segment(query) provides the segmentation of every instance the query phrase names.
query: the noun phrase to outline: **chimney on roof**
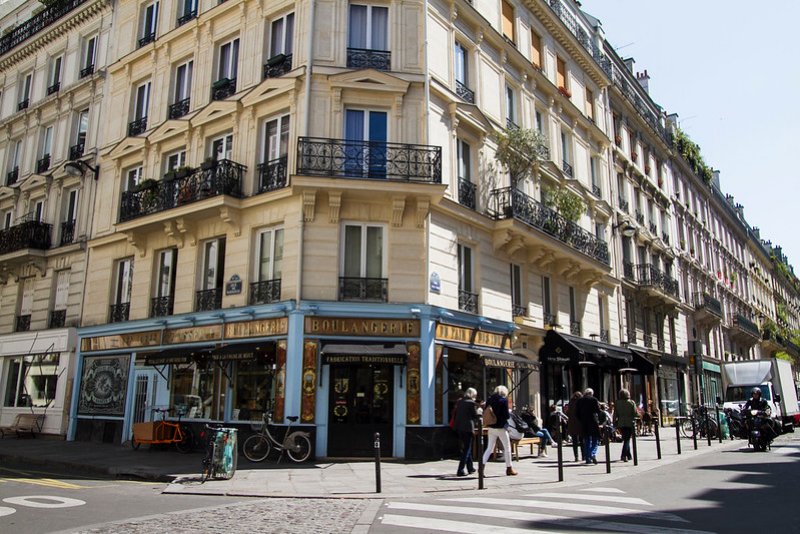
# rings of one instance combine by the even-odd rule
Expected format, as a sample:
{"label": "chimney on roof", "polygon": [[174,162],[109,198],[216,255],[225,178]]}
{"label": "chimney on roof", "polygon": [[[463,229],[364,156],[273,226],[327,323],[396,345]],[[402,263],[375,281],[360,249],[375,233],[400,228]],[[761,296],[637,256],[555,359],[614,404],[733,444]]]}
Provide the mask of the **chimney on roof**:
{"label": "chimney on roof", "polygon": [[636,73],[636,78],[639,84],[644,90],[645,92],[649,94],[649,82],[650,78],[648,73],[646,69],[642,72]]}
{"label": "chimney on roof", "polygon": [[734,207],[738,215],[741,220],[744,220],[744,215],[743,210],[744,208],[742,204],[738,203],[737,202]]}
{"label": "chimney on roof", "polygon": [[717,187],[716,188],[721,190],[720,185],[720,171],[713,168],[712,173],[712,184]]}
{"label": "chimney on roof", "polygon": [[630,57],[630,58],[623,59],[624,64],[625,63],[626,67],[632,75],[634,72],[635,62],[634,58]]}
{"label": "chimney on roof", "polygon": [[756,239],[760,241],[760,231],[759,227],[752,227],[752,231]]}

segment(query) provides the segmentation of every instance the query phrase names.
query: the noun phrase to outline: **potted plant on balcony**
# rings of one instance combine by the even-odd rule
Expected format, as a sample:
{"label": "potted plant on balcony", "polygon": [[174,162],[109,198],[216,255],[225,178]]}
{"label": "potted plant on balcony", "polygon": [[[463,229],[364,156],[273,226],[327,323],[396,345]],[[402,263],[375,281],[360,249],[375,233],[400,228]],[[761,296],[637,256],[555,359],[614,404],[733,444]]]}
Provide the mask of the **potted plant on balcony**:
{"label": "potted plant on balcony", "polygon": [[140,183],[137,189],[141,194],[141,209],[146,212],[155,207],[158,199],[158,181],[154,179],[146,179]]}
{"label": "potted plant on balcony", "polygon": [[205,158],[205,159],[201,165],[201,169],[205,171],[206,170],[210,170],[214,168],[216,166],[217,162],[215,159],[209,156]]}
{"label": "potted plant on balcony", "polygon": [[622,137],[618,134],[614,136],[615,143],[616,145],[621,146],[622,142]]}
{"label": "potted plant on balcony", "polygon": [[558,91],[559,89],[560,94],[567,98],[571,98],[572,94],[570,90],[563,86],[559,86]]}
{"label": "potted plant on balcony", "polygon": [[175,175],[177,179],[181,179],[185,178],[191,174],[192,169],[188,166],[183,165],[178,167],[175,170]]}
{"label": "potted plant on balcony", "polygon": [[546,160],[548,151],[547,138],[537,131],[529,129],[515,128],[496,133],[494,138],[497,144],[495,158],[498,162],[508,173],[512,187],[526,178],[533,177],[540,164]]}
{"label": "potted plant on balcony", "polygon": [[631,158],[633,162],[636,162],[638,159],[638,154],[636,151],[632,151],[631,154]]}

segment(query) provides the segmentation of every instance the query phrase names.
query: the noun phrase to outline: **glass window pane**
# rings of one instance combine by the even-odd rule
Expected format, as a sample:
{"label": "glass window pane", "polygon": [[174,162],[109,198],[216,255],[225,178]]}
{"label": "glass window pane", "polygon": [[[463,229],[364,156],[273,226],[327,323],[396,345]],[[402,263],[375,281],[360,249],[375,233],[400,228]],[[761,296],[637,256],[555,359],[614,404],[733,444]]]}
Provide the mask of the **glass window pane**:
{"label": "glass window pane", "polygon": [[4,406],[13,407],[17,405],[18,397],[18,393],[19,377],[21,369],[21,358],[17,358],[13,359],[9,359],[7,377]]}
{"label": "glass window pane", "polygon": [[344,270],[343,275],[346,277],[353,277],[357,278],[362,276],[361,271],[361,227],[347,225],[345,229],[344,262]]}
{"label": "glass window pane", "polygon": [[259,266],[258,281],[265,281],[271,279],[270,265],[272,253],[272,231],[266,231],[261,233],[260,246],[260,253]]}
{"label": "glass window pane", "polygon": [[388,50],[388,40],[387,36],[388,20],[388,8],[384,7],[378,7],[372,6],[372,21],[371,44],[370,48],[374,50],[379,50],[383,51]]}
{"label": "glass window pane", "polygon": [[367,6],[361,5],[350,5],[349,36],[348,46],[351,48],[361,48],[363,49],[367,47]]}
{"label": "glass window pane", "polygon": [[285,38],[283,46],[283,53],[288,55],[293,53],[293,45],[294,17],[294,13],[287,15],[286,19],[285,28]]}
{"label": "glass window pane", "polygon": [[273,21],[271,27],[270,56],[273,57],[283,52],[282,44],[283,40],[283,33],[284,19],[283,18]]}
{"label": "glass window pane", "polygon": [[284,229],[277,229],[274,234],[273,266],[273,271],[272,275],[274,279],[282,279],[282,263],[284,251]]}
{"label": "glass window pane", "polygon": [[378,227],[367,227],[366,272],[366,277],[371,278],[382,278],[382,228]]}

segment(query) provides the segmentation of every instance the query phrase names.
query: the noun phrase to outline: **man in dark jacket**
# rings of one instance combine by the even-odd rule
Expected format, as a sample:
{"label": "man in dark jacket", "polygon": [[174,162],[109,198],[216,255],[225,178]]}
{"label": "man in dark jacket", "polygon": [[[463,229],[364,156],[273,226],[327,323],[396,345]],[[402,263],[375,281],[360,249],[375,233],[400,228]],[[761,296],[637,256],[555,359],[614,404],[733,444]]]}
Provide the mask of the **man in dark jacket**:
{"label": "man in dark jacket", "polygon": [[577,400],[576,411],[577,418],[580,422],[583,433],[583,453],[586,464],[597,464],[596,455],[599,444],[600,435],[599,418],[601,411],[599,402],[593,395],[593,389],[587,388],[581,398]]}
{"label": "man in dark jacket", "polygon": [[457,476],[466,476],[475,472],[472,456],[472,446],[474,438],[474,432],[477,427],[479,417],[475,400],[477,392],[474,388],[468,388],[465,392],[464,396],[458,402],[455,409],[454,418],[454,429],[457,433],[462,446],[462,453],[457,472]]}

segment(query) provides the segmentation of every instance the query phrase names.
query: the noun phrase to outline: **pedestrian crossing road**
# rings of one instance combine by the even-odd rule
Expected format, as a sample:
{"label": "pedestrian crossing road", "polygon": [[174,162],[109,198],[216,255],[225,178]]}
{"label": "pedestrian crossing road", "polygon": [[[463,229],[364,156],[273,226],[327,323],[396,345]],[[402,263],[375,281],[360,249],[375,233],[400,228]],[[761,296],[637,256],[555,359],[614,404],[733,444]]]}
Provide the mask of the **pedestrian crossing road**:
{"label": "pedestrian crossing road", "polygon": [[482,534],[493,531],[514,534],[531,534],[573,531],[593,531],[650,534],[655,532],[669,534],[711,534],[706,531],[690,529],[689,521],[675,514],[652,511],[652,504],[640,498],[627,496],[624,491],[614,488],[591,487],[576,490],[518,495],[513,497],[488,496],[443,498],[424,502],[386,502],[372,530],[376,533],[425,532],[455,532],[465,534]]}

